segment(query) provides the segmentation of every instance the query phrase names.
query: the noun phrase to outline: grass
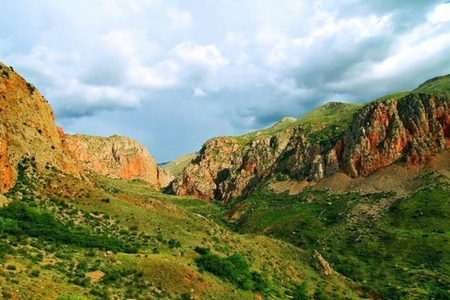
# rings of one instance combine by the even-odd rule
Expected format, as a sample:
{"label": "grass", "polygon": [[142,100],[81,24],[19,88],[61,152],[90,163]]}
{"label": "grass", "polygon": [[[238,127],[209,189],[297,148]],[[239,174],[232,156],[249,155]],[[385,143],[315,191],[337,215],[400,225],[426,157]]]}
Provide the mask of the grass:
{"label": "grass", "polygon": [[346,130],[354,114],[362,106],[355,104],[334,102],[330,102],[323,105],[300,118],[294,121],[292,118],[286,118],[269,128],[246,134],[242,136],[250,141],[259,137],[271,136],[287,130],[291,128],[301,128],[301,131],[312,144],[320,141],[324,141],[334,137],[340,134]]}
{"label": "grass", "polygon": [[284,194],[274,194],[264,187],[260,187],[255,193],[241,204],[243,216],[234,224],[236,229],[243,233],[265,234],[286,241],[303,249],[321,249],[322,254],[335,270],[347,277],[360,284],[361,289],[385,299],[427,299],[432,298],[449,299],[450,295],[447,289],[450,284],[450,247],[448,241],[450,237],[450,210],[449,201],[450,185],[437,174],[431,173],[423,177],[423,187],[408,197],[394,201],[392,206],[381,214],[373,215],[364,211],[357,210],[357,205],[366,204],[370,207],[395,195],[382,193],[365,195],[350,193],[334,195],[319,191],[306,190],[295,196]]}
{"label": "grass", "polygon": [[[374,101],[375,102],[382,102],[386,100],[396,100],[401,98],[411,93],[409,92],[405,91],[407,92],[398,92],[390,94],[387,95],[379,98]],[[370,103],[372,103],[371,101]]]}
{"label": "grass", "polygon": [[[263,294],[273,299],[284,299],[295,291],[296,287],[308,281],[306,294],[313,295],[319,288],[342,299],[345,291],[347,299],[358,299],[359,292],[354,290],[352,283],[342,278],[323,278],[309,263],[309,253],[284,242],[263,236],[237,234],[223,224],[226,208],[190,197],[177,197],[163,194],[141,181],[128,182],[102,177],[90,177],[87,182],[68,176],[62,176],[57,170],[49,168],[46,175],[36,173],[32,159],[22,161],[22,173],[13,196],[22,195],[21,204],[39,217],[43,214],[52,220],[49,224],[66,228],[69,233],[75,227],[101,237],[106,237],[137,248],[138,253],[124,253],[119,250],[109,253],[109,247],[103,248],[96,245],[76,245],[29,234],[13,235],[3,231],[0,246],[2,264],[0,268],[0,283],[5,299],[20,296],[26,298],[55,299],[59,297],[63,299],[95,299],[124,298],[145,299],[151,298],[176,299],[194,297],[205,299],[254,299],[256,294]],[[197,267],[195,261],[200,255],[195,251],[196,247],[210,248],[212,254],[222,257],[234,257],[233,253],[239,253],[248,264],[253,289],[222,277]],[[103,274],[100,280],[92,281],[89,274]],[[267,283],[267,289],[257,288],[263,283]]]}
{"label": "grass", "polygon": [[198,153],[190,153],[181,156],[172,161],[169,162],[163,165],[162,168],[174,176],[176,176],[182,172],[183,170],[191,161],[193,159],[197,156]]}
{"label": "grass", "polygon": [[441,76],[436,77],[429,80],[428,80],[415,89],[414,88],[413,92],[422,93],[429,93],[448,94],[448,93],[450,89],[450,73],[449,75]]}
{"label": "grass", "polygon": [[[429,173],[422,176],[423,186],[408,197],[397,199],[394,194],[377,193],[365,195],[354,193],[337,194],[305,189],[299,195],[275,194],[263,182],[249,198],[239,202],[230,201],[224,206],[188,197],[177,197],[165,194],[140,181],[129,182],[97,176],[92,176],[82,181],[48,167],[45,173],[37,173],[34,157],[25,157],[18,163],[18,184],[5,195],[17,201],[0,210],[0,282],[3,298],[76,299],[252,299],[263,297],[274,299],[358,299],[362,298],[403,299],[449,299],[450,273],[450,207],[448,203],[450,186],[439,174]],[[286,118],[268,129],[229,139],[243,147],[258,138],[271,136],[293,128],[305,135],[308,143],[320,143],[324,148],[345,131],[354,113],[362,106],[340,103],[329,103],[296,120]],[[441,93],[448,89],[449,76],[429,80],[412,92]],[[318,250],[340,275],[324,276],[311,256],[312,250]],[[381,213],[375,214],[357,208],[362,205],[370,208],[386,200],[393,204]],[[400,99],[408,93],[398,93],[378,99]]]}

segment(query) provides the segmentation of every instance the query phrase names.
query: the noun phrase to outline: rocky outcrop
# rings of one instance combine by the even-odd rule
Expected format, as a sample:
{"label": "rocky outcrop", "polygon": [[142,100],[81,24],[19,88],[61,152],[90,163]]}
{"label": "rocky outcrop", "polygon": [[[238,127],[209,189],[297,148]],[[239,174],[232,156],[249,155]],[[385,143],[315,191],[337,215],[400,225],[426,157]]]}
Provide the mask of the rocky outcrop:
{"label": "rocky outcrop", "polygon": [[[231,198],[241,198],[247,196],[261,180],[273,173],[286,174],[292,178],[318,181],[337,172],[343,172],[354,177],[368,175],[383,167],[400,160],[410,164],[423,164],[437,151],[450,148],[450,98],[442,94],[411,93],[402,98],[374,102],[365,106],[355,113],[347,129],[337,135],[329,136],[325,139],[316,141],[310,137],[312,130],[302,125],[281,131],[270,136],[229,138],[214,138],[205,143],[197,158],[193,160],[175,180],[172,185],[173,193],[180,195],[191,194],[207,200],[214,199],[225,201]],[[315,134],[328,129],[325,124]]]}
{"label": "rocky outcrop", "polygon": [[314,250],[312,256],[316,261],[316,266],[320,271],[323,275],[328,276],[333,274],[334,272],[334,271],[330,266],[329,264],[322,256],[317,250]]}
{"label": "rocky outcrop", "polygon": [[137,142],[129,138],[121,136],[99,137],[84,135],[64,135],[63,140],[66,148],[72,156],[81,164],[82,168],[85,172],[94,173],[114,178],[121,178],[127,180],[139,179],[147,182],[157,187],[166,187],[174,178],[164,170],[158,166],[155,160],[144,146]]}
{"label": "rocky outcrop", "polygon": [[15,184],[17,177],[17,172],[16,168],[20,160],[24,157],[34,157],[38,170],[45,171],[45,166],[50,165],[68,174],[80,177],[83,172],[71,156],[67,154],[59,134],[59,128],[55,125],[53,110],[45,99],[34,86],[26,81],[10,68],[0,63],[0,194],[7,191]]}
{"label": "rocky outcrop", "polygon": [[138,179],[146,181],[158,187],[166,187],[173,177],[157,166],[156,162],[147,150],[140,144],[128,138],[115,136],[107,138],[82,136],[71,136],[64,134],[63,130],[55,125],[54,113],[50,105],[34,86],[26,81],[10,68],[0,63],[0,194],[4,193],[13,187],[17,179],[17,167],[20,161],[26,157],[32,158],[38,172],[42,173],[55,168],[66,174],[81,178],[85,171],[127,180]]}
{"label": "rocky outcrop", "polygon": [[449,97],[426,94],[417,94],[413,93],[398,100],[387,100],[383,102],[370,104],[356,115],[349,129],[344,135],[334,150],[338,155],[338,159],[343,170],[352,176],[365,176],[400,159],[409,164],[420,164],[426,162],[433,153],[450,147],[450,101]]}
{"label": "rocky outcrop", "polygon": [[241,196],[246,195],[264,178],[270,174],[272,166],[281,154],[289,141],[291,132],[287,131],[277,135],[259,138],[249,143],[245,138],[235,138],[229,137],[215,138],[206,142],[195,159],[188,165],[172,184],[172,190],[178,195],[183,195],[190,194],[206,200],[217,199],[224,200]]}

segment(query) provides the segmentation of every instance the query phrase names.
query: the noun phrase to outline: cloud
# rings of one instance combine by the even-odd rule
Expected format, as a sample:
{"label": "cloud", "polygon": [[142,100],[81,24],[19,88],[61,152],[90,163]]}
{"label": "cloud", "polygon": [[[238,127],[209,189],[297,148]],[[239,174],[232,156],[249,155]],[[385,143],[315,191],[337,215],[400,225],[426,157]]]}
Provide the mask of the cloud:
{"label": "cloud", "polygon": [[142,100],[132,91],[127,91],[120,88],[108,86],[90,86],[82,84],[78,82],[67,82],[64,90],[58,89],[49,89],[47,92],[47,97],[52,99],[54,109],[58,112],[58,118],[77,118],[84,115],[89,116],[93,116],[102,111],[108,111],[124,109],[134,109],[140,106]]}
{"label": "cloud", "polygon": [[197,45],[197,44],[194,40],[190,40],[181,43],[176,46],[169,52],[182,62],[190,66],[194,66],[201,67],[205,68],[208,72],[213,73],[217,71],[228,64],[228,60],[220,53],[215,44],[211,44],[204,46]]}
{"label": "cloud", "polygon": [[441,4],[435,7],[427,16],[428,20],[433,24],[443,23],[448,22],[450,22],[450,3],[446,2],[448,3]]}
{"label": "cloud", "polygon": [[193,91],[193,95],[197,97],[205,97],[206,95],[206,93],[202,90],[204,89],[199,88],[195,88]]}
{"label": "cloud", "polygon": [[58,122],[71,132],[110,135],[115,133],[132,136],[146,144],[159,161],[169,160],[180,154],[197,150],[204,140],[215,135],[240,134],[273,124],[284,116],[298,117],[315,107],[329,100],[360,102],[372,100],[386,93],[413,88],[428,78],[450,72],[450,19],[449,4],[439,0],[398,1],[384,0],[377,1],[343,0],[338,2],[318,0],[243,1],[179,1],[168,3],[158,0],[119,0],[41,1],[24,0],[3,2],[0,23],[0,56],[4,63],[10,65],[38,88],[54,107]]}

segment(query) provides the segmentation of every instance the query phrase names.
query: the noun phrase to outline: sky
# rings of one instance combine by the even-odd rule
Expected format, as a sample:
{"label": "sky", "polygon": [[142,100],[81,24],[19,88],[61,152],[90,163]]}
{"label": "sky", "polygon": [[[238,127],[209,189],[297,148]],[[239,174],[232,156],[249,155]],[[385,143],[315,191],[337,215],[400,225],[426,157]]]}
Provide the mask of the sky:
{"label": "sky", "polygon": [[28,81],[34,84],[50,103],[55,111],[57,124],[67,132],[106,136],[115,134],[129,136],[145,145],[158,162],[169,161],[183,154],[198,151],[206,140],[215,136],[237,135],[270,126],[285,116],[298,117],[329,101],[360,103],[373,100],[388,93],[413,89],[427,79],[450,73],[450,1],[438,0],[339,0],[191,0],[187,1],[137,0],[0,0],[1,9],[0,28],[0,61],[11,66]]}

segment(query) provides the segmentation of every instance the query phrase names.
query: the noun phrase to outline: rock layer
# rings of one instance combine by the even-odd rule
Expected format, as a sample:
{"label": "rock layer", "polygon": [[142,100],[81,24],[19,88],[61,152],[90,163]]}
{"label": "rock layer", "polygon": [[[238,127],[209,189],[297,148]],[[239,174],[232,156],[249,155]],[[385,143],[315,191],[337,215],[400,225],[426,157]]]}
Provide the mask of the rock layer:
{"label": "rock layer", "polygon": [[64,135],[64,143],[70,154],[81,164],[84,171],[98,174],[114,178],[121,178],[127,180],[139,179],[148,182],[157,187],[164,187],[168,185],[173,178],[166,171],[159,167],[154,159],[145,147],[139,143],[129,138],[115,135],[110,137],[99,137],[84,135]]}
{"label": "rock layer", "polygon": [[242,137],[234,138],[215,138],[206,142],[199,154],[172,183],[172,191],[178,195],[192,194],[207,200],[214,199],[225,201],[229,199],[246,197],[261,180],[272,174],[286,174],[292,178],[318,181],[337,172],[343,172],[354,177],[368,175],[383,167],[400,160],[410,164],[423,164],[437,151],[450,148],[450,101],[449,96],[419,93],[411,93],[399,99],[391,99],[370,103],[355,113],[349,127],[339,135],[325,140],[313,142],[308,137],[308,132],[301,126],[286,129],[271,136],[256,137],[250,141]]}

